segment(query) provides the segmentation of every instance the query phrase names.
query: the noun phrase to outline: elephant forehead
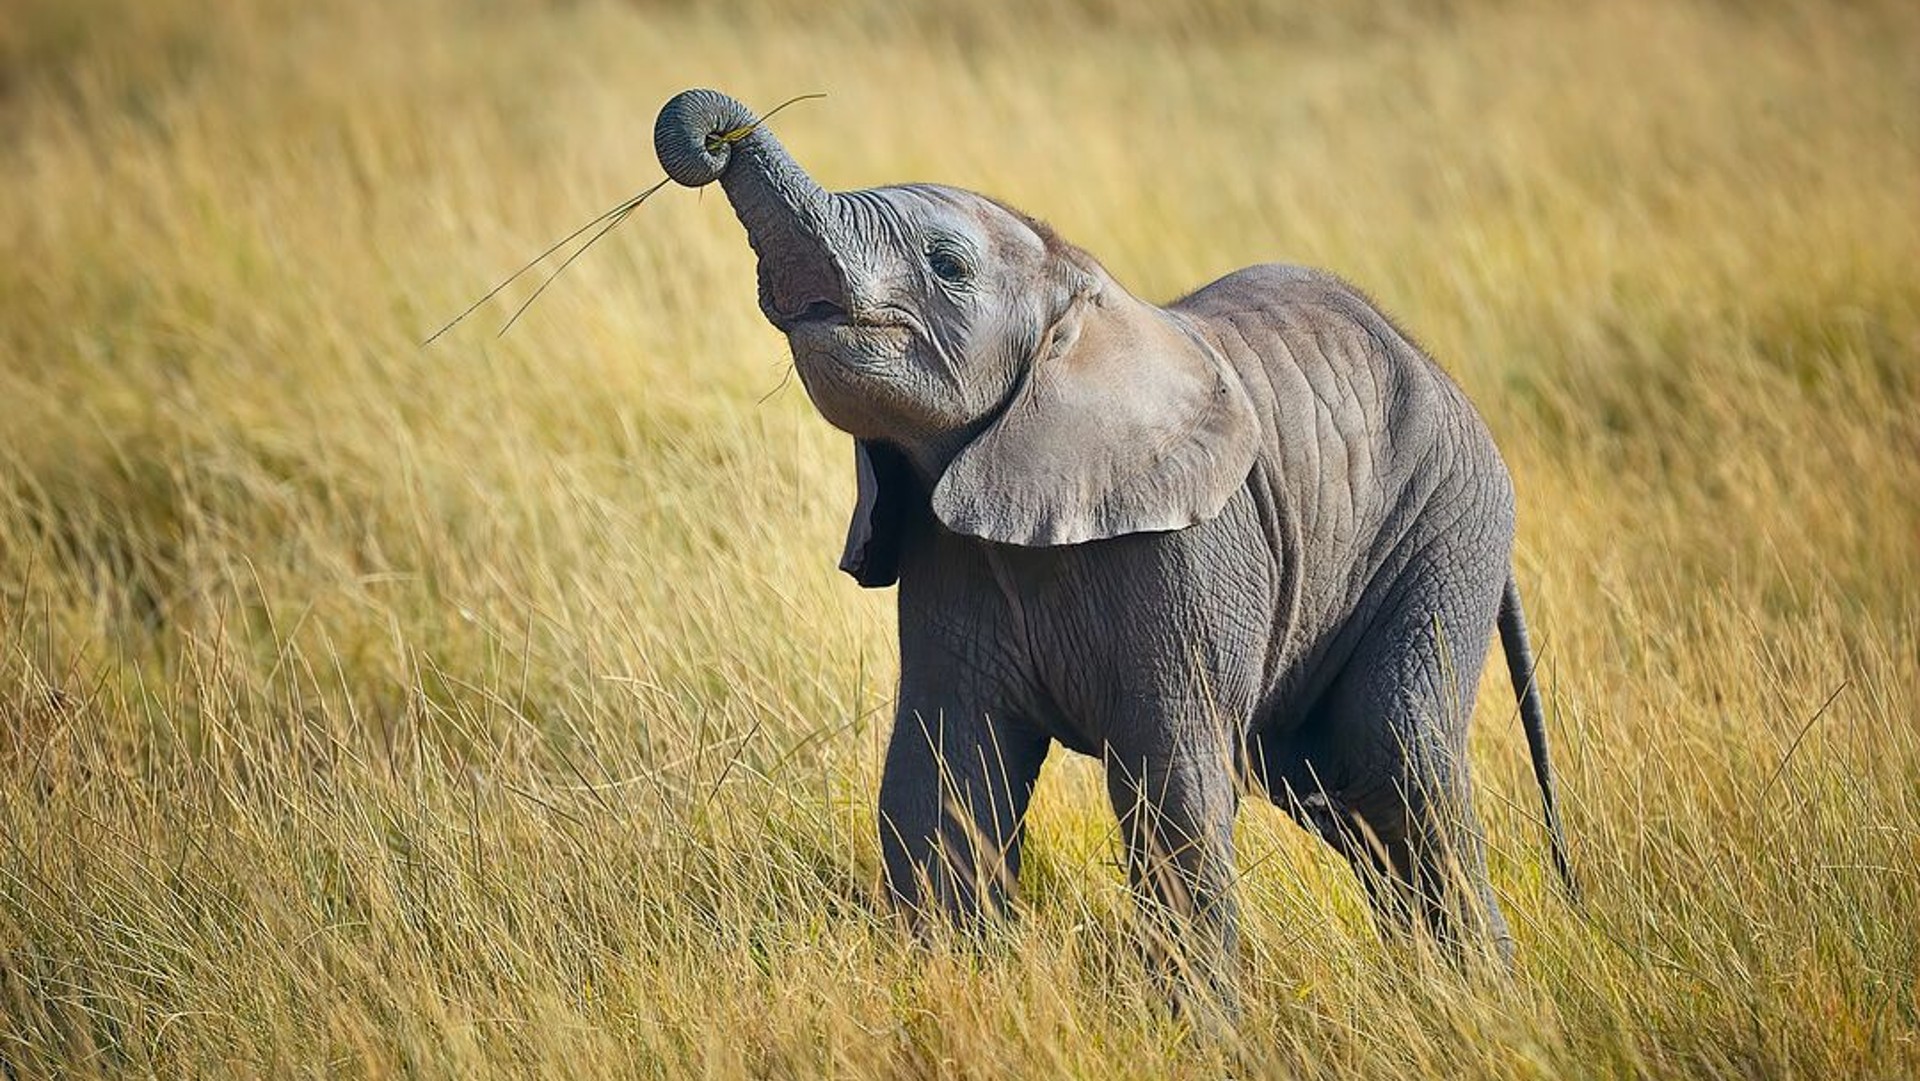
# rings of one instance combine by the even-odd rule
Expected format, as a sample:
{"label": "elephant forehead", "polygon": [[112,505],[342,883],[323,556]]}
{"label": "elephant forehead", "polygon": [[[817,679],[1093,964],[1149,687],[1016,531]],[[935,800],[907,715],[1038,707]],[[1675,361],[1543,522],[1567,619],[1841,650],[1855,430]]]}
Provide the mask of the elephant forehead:
{"label": "elephant forehead", "polygon": [[917,183],[883,187],[848,193],[855,201],[876,204],[900,219],[901,224],[910,229],[944,228],[969,233],[989,242],[1021,244],[1038,252],[1045,248],[1037,235],[992,199],[968,190],[942,185]]}

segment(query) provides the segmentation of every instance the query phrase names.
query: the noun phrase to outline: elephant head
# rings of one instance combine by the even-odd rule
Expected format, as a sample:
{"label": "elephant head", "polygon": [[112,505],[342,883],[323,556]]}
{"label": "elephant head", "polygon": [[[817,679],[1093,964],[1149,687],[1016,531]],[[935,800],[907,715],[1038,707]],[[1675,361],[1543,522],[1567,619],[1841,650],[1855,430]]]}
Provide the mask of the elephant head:
{"label": "elephant head", "polygon": [[824,191],[744,105],[712,90],[690,90],[669,101],[656,120],[655,143],[661,164],[675,181],[693,187],[719,180],[757,255],[760,309],[788,339],[804,386],[823,418],[856,438],[860,493],[841,566],[867,586],[893,583],[904,519],[927,508],[951,531],[1009,545],[1070,545],[1135,532],[1179,529],[1216,515],[1250,470],[1259,436],[1255,411],[1234,370],[1187,319],[1133,298],[1094,260],[1042,224],[987,197],[937,185],[907,185],[837,193]]}

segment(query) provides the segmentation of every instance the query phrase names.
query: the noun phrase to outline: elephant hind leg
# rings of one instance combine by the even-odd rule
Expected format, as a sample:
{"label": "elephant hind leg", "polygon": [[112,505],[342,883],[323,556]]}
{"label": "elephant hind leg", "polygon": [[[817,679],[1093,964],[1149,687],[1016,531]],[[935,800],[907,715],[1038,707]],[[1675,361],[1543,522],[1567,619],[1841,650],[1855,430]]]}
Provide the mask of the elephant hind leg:
{"label": "elephant hind leg", "polygon": [[1484,837],[1473,803],[1465,737],[1476,685],[1491,635],[1499,588],[1465,599],[1454,589],[1440,589],[1379,622],[1308,720],[1291,762],[1272,764],[1285,780],[1275,799],[1347,858],[1366,887],[1384,935],[1397,938],[1421,926],[1451,952],[1487,945],[1504,960],[1511,956],[1511,938],[1487,876]]}
{"label": "elephant hind leg", "polygon": [[1408,774],[1395,778],[1388,789],[1329,810],[1330,829],[1340,834],[1335,846],[1347,857],[1366,890],[1385,937],[1402,940],[1421,928],[1449,953],[1458,954],[1488,946],[1503,963],[1511,960],[1512,939],[1491,888],[1486,868],[1485,844],[1461,769],[1456,776]]}
{"label": "elephant hind leg", "polygon": [[[1368,897],[1383,938],[1393,942],[1410,939],[1417,922],[1441,942],[1457,942],[1461,937],[1456,919],[1446,914],[1449,901],[1463,891],[1477,893],[1476,882],[1449,881],[1445,873],[1450,863],[1438,857],[1437,847],[1423,840],[1447,832],[1429,807],[1417,813],[1405,787],[1395,785],[1391,794],[1357,793],[1353,783],[1324,780],[1316,764],[1302,758],[1277,775],[1285,778],[1280,784],[1269,784],[1269,797],[1298,823],[1349,862]],[[1322,757],[1321,764],[1330,766],[1334,759]]]}

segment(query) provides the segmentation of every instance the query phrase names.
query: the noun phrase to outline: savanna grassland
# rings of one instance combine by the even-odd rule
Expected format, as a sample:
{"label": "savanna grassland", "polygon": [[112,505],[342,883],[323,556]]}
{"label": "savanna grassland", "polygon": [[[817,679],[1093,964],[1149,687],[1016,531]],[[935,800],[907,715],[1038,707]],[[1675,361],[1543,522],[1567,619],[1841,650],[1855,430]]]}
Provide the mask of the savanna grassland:
{"label": "savanna grassland", "polygon": [[[1460,3],[1341,5],[1061,0],[1028,9],[873,2],[830,13],[783,2],[8,0],[0,11],[0,1076],[863,1076],[1896,1077],[1920,1074],[1920,17],[1914,4]],[[522,284],[428,349],[419,340],[547,243],[658,177],[649,132],[660,103],[696,84],[760,105],[825,90],[774,121],[797,157],[831,188],[928,178],[989,191],[1050,220],[1144,296],[1165,299],[1253,261],[1319,264],[1358,282],[1415,332],[1479,403],[1516,474],[1519,569],[1543,663],[1583,907],[1553,889],[1511,694],[1489,676],[1471,750],[1519,968],[1507,982],[1413,964],[1379,943],[1346,867],[1269,806],[1241,813],[1244,1014],[1236,1035],[1194,1034],[1160,1008],[1136,958],[1115,831],[1094,763],[1057,753],[1040,782],[1017,924],[984,946],[910,942],[881,904],[873,801],[895,667],[891,603],[833,570],[851,490],[848,442],[816,418],[754,301],[752,256],[722,197],[666,189],[579,262],[502,338]]]}

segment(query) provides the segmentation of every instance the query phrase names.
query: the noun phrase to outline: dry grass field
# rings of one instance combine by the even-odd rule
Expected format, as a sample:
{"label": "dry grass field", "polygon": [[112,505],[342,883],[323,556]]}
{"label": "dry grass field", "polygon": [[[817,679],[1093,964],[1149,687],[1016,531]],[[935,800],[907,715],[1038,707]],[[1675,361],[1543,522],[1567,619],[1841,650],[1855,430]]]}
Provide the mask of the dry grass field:
{"label": "dry grass field", "polygon": [[[1920,8],[1908,3],[1168,2],[863,3],[827,13],[796,2],[7,0],[0,11],[0,1077],[104,1076],[1915,1077],[1920,1060]],[[424,350],[419,340],[547,243],[660,176],[649,134],[663,100],[703,84],[761,106],[822,90],[775,121],[785,143],[830,188],[927,178],[985,190],[1050,220],[1143,295],[1166,299],[1249,262],[1327,266],[1372,292],[1458,377],[1497,433],[1521,493],[1518,570],[1539,645],[1584,907],[1554,890],[1511,695],[1489,676],[1472,745],[1500,891],[1519,943],[1511,980],[1468,977],[1385,949],[1344,866],[1269,806],[1240,815],[1245,1013],[1235,1034],[1195,1033],[1160,1008],[1135,956],[1117,839],[1094,763],[1057,753],[1041,782],[1017,922],[988,944],[911,943],[883,912],[872,807],[895,667],[891,594],[863,592],[834,570],[851,484],[847,442],[816,417],[755,305],[751,253],[720,195],[668,188],[575,265],[504,338],[494,334],[531,282]]]}

